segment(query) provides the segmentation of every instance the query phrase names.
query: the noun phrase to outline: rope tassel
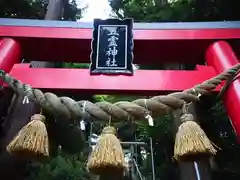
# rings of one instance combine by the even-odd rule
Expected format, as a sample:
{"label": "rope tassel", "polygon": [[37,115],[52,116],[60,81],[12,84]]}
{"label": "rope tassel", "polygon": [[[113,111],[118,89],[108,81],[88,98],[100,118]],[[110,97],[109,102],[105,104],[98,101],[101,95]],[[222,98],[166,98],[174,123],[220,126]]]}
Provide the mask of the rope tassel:
{"label": "rope tassel", "polygon": [[98,175],[102,175],[107,174],[110,172],[123,173],[125,167],[123,150],[119,140],[116,136],[116,130],[114,127],[108,126],[103,129],[103,130],[101,135],[93,151],[90,156],[87,166],[90,172]]}
{"label": "rope tassel", "polygon": [[37,156],[38,157],[44,157],[49,156],[49,152],[48,147],[49,149],[47,129],[44,123],[45,119],[46,118],[42,115],[40,114],[36,114],[31,117],[31,121],[21,129],[11,142],[9,144],[7,147],[7,151],[11,154],[20,157],[34,158]]}
{"label": "rope tassel", "polygon": [[191,157],[196,158],[196,156],[215,155],[217,151],[216,150],[211,142],[208,138],[204,131],[201,128],[194,120],[194,116],[191,114],[187,113],[182,115],[180,119],[181,119],[182,124],[180,125],[176,134],[175,144],[174,149],[174,156],[177,161],[182,161],[190,158]]}

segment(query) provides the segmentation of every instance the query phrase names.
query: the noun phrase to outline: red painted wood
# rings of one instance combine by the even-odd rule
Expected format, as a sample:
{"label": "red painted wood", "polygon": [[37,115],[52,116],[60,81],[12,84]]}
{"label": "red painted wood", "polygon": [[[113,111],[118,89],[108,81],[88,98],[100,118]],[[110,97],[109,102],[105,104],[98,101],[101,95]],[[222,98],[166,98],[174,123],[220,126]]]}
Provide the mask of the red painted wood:
{"label": "red painted wood", "polygon": [[[160,30],[134,30],[134,39],[137,40],[180,40],[211,39],[236,39],[240,38],[240,29],[223,29],[183,29],[175,30],[177,29],[172,30],[168,29]],[[53,28],[45,27],[47,28],[41,27],[33,27],[27,26],[23,27],[19,26],[0,26],[0,36],[17,37],[29,37],[46,38],[69,39],[92,39],[92,29],[78,28],[59,28],[51,27]]]}
{"label": "red painted wood", "polygon": [[[234,41],[239,41],[240,37],[240,29],[202,29],[172,30],[167,29],[163,30],[134,30],[134,63],[139,64],[161,64],[164,62],[169,62],[173,61],[178,62],[199,63],[204,61],[203,57],[208,47],[214,40],[223,39],[234,39]],[[91,48],[92,29],[66,28],[33,27],[7,26],[0,26],[0,37],[13,37],[17,39],[23,50],[23,56],[27,59],[43,61],[66,61],[88,63],[90,62],[89,57],[91,51],[90,46]]]}
{"label": "red painted wood", "polygon": [[[219,73],[223,72],[223,71],[227,70],[238,63],[240,63],[239,62],[235,54],[232,49],[228,43],[223,41],[219,41],[211,45],[208,50],[206,54],[206,62],[207,64],[212,66]],[[238,79],[231,84],[226,92],[223,101],[224,99],[224,104],[237,136],[238,136],[238,140],[240,141],[240,115],[239,111],[240,105],[240,80]]]}
{"label": "red painted wood", "polygon": [[180,91],[190,88],[197,84],[210,78],[216,75],[214,69],[206,66],[199,68],[199,70],[191,71],[176,70],[174,71],[146,70],[137,70],[133,76],[128,76],[120,75],[116,76],[96,75],[90,75],[88,69],[70,69],[44,68],[29,68],[25,65],[21,64],[15,64],[13,68],[10,73],[14,77],[19,80],[25,83],[29,84],[35,88],[39,88],[43,89],[52,90],[83,91],[89,93],[99,94],[100,93],[113,93],[111,94],[119,93],[123,93],[128,94],[135,93],[148,95],[159,94],[163,94],[171,92]]}
{"label": "red painted wood", "polygon": [[20,60],[21,54],[21,50],[19,44],[14,40],[9,38],[5,38],[1,40],[0,41],[0,69],[6,71],[4,72],[9,72],[12,68],[14,64],[19,62]]}

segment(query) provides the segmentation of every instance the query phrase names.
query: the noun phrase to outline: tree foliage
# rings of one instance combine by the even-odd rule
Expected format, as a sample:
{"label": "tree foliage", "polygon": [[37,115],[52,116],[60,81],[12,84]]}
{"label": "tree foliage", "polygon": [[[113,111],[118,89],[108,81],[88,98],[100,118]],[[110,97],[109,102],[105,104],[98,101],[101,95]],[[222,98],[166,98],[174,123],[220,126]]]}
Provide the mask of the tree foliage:
{"label": "tree foliage", "polygon": [[[8,18],[13,18],[32,19],[44,19],[47,9],[47,7],[49,0],[1,0],[0,3],[0,17],[3,18],[3,17]],[[65,13],[63,13],[63,18],[66,20],[71,20],[75,21],[76,19],[80,19],[82,16],[82,12],[87,8],[80,9],[77,7],[76,0],[71,0],[68,4],[68,0],[67,2],[67,6],[65,10]]]}
{"label": "tree foliage", "polygon": [[240,20],[240,13],[238,9],[239,5],[240,5],[240,1],[236,0],[228,0],[230,1],[222,0],[178,0],[172,1],[168,3],[161,3],[161,0],[154,0],[156,1],[150,0],[109,0],[114,12],[121,18],[126,17],[134,18],[135,21],[156,22],[186,21],[204,21],[227,20]]}
{"label": "tree foliage", "polygon": [[29,164],[29,167],[31,171],[31,172],[30,176],[25,180],[33,180],[31,179],[40,180],[80,180],[78,179],[85,180],[89,180],[90,178],[89,174],[86,170],[86,167],[85,162],[86,158],[84,154],[74,155],[64,154],[64,153],[60,151],[58,156],[54,157],[51,159],[42,163],[35,163]]}
{"label": "tree foliage", "polygon": [[47,0],[1,0],[0,3],[0,17],[22,18],[33,19],[43,19],[46,11],[47,3],[48,3]]}

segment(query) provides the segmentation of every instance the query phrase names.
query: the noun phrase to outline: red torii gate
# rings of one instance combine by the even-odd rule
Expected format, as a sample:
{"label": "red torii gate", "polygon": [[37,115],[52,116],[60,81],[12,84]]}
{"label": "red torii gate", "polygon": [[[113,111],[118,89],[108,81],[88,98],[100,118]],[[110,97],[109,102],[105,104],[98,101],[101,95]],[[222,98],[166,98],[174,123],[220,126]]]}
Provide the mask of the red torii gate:
{"label": "red torii gate", "polygon": [[[212,77],[238,63],[237,55],[240,56],[240,22],[221,22],[187,23],[134,23],[134,63],[140,64],[159,64],[173,62],[183,63],[204,64],[196,66],[195,70],[136,70],[133,76],[128,76],[120,75],[116,76],[98,75],[90,75],[89,70],[83,69],[30,68],[30,64],[20,64],[21,58],[40,61],[59,61],[85,63],[89,63],[89,57],[91,50],[92,25],[87,23],[58,21],[7,19],[0,19],[0,37],[2,38],[0,42],[0,69],[4,70],[17,79],[25,83],[29,84],[34,88],[38,88],[46,90],[84,91],[90,93],[120,93],[153,95],[185,90]],[[224,103],[235,130],[238,137],[240,137],[240,115],[238,112],[240,105],[240,81],[236,80],[229,88],[224,98]]]}

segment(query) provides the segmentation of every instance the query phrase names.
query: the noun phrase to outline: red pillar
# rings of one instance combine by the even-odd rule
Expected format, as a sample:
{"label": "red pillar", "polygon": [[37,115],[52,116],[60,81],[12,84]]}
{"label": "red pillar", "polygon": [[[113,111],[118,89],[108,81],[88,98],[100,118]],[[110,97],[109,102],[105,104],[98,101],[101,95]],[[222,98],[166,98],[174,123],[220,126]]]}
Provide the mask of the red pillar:
{"label": "red pillar", "polygon": [[0,40],[0,69],[4,70],[5,72],[9,73],[12,68],[14,64],[19,62],[21,57],[21,52],[20,45],[14,40],[9,38],[5,38]]}
{"label": "red pillar", "polygon": [[[220,42],[213,43],[208,49],[206,55],[206,61],[207,65],[214,67],[217,72],[220,73],[230,68],[234,65],[235,65],[239,62],[235,54],[230,46],[227,42],[223,41],[218,41]],[[240,139],[240,79],[238,79],[233,82],[229,87],[226,92],[223,98],[224,103],[228,116],[230,119],[232,123],[234,129],[238,138],[239,141]]]}

